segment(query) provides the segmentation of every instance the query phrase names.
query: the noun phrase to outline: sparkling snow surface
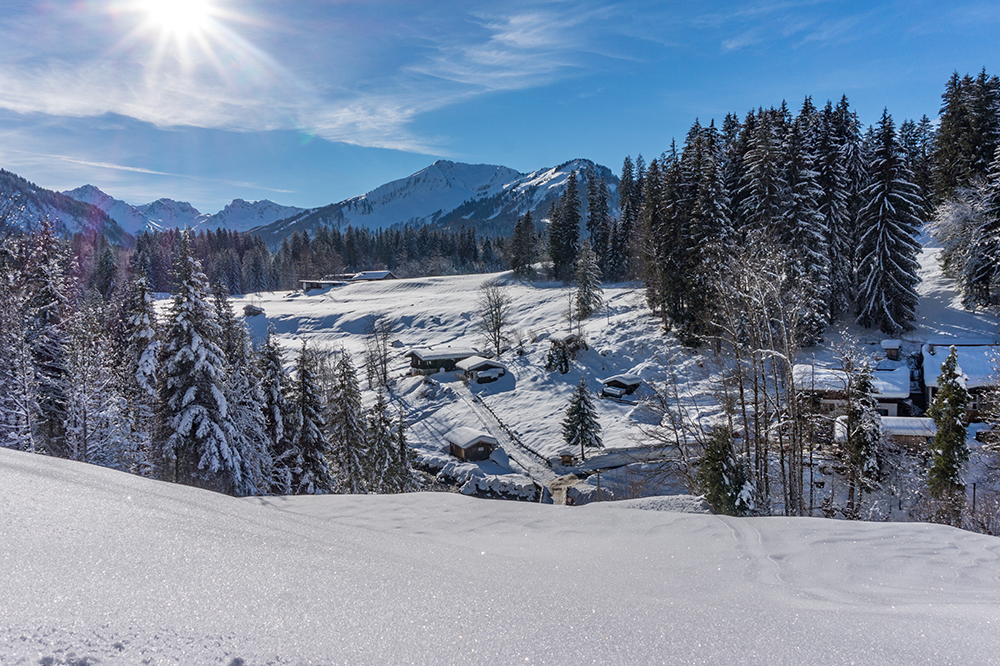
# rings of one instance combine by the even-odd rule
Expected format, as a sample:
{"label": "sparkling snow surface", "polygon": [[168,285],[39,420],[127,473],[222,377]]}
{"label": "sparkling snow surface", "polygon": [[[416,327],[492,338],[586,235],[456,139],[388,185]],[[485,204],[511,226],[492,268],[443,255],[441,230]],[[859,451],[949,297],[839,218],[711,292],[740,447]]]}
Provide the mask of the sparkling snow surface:
{"label": "sparkling snow surface", "polygon": [[643,502],[570,507],[481,500],[450,494],[240,499],[144,479],[88,465],[0,449],[0,664],[279,664],[284,663],[441,664],[719,664],[976,664],[995,663],[1000,650],[1000,540],[926,524],[881,524],[810,519],[738,519],[637,509]]}

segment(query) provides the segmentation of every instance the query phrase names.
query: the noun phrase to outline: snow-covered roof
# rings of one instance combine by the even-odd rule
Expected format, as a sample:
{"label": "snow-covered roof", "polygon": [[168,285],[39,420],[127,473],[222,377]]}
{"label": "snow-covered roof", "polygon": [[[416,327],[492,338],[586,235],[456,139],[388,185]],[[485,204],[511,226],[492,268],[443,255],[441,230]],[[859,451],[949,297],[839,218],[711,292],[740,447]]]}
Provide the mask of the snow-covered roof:
{"label": "snow-covered roof", "polygon": [[[881,416],[883,432],[886,436],[909,437],[933,437],[936,433],[936,427],[932,419],[921,417],[895,417]],[[846,442],[847,420],[847,415],[837,417],[834,426],[834,440],[838,443]]]}
{"label": "snow-covered roof", "polygon": [[504,365],[500,362],[482,357],[483,356],[474,355],[459,361],[456,365],[457,368],[466,372],[483,370],[489,368],[506,369]]}
{"label": "snow-covered roof", "polygon": [[446,441],[460,448],[465,449],[479,443],[488,443],[494,446],[498,445],[498,440],[487,433],[480,430],[468,427],[458,427],[449,432],[445,437]]}
{"label": "snow-covered roof", "polygon": [[394,279],[395,277],[391,271],[386,270],[382,271],[366,271],[355,274],[351,279],[355,281],[369,281],[387,279]]}
{"label": "snow-covered roof", "polygon": [[642,379],[636,375],[630,374],[620,374],[601,380],[601,383],[605,385],[616,382],[626,386],[637,386],[642,383]]}
{"label": "snow-covered roof", "polygon": [[883,429],[886,435],[905,436],[932,437],[938,432],[932,418],[918,417],[891,417],[883,416],[881,418]]}
{"label": "snow-covered roof", "polygon": [[437,361],[453,359],[461,360],[478,355],[478,351],[471,348],[454,348],[446,347],[437,349],[414,349],[405,354],[405,357],[414,356],[423,361]]}
{"label": "snow-covered roof", "polygon": [[890,370],[882,370],[876,369],[872,374],[873,386],[879,398],[890,399],[907,399],[910,394],[910,371],[906,365]]}
{"label": "snow-covered roof", "polygon": [[[842,369],[814,366],[807,364],[798,364],[793,367],[793,375],[798,389],[803,390],[822,392],[844,392],[846,384],[846,378],[845,373]],[[890,400],[908,398],[910,394],[910,376],[908,367],[903,364],[891,370],[876,370],[872,372],[873,385],[877,398]]]}
{"label": "snow-covered roof", "polygon": [[886,350],[890,350],[894,349],[897,350],[901,348],[902,344],[901,340],[883,340],[881,343],[882,348]]}
{"label": "snow-covered roof", "polygon": [[795,364],[793,368],[793,376],[797,389],[821,392],[842,392],[845,388],[845,373],[839,369],[816,366],[809,364]]}
{"label": "snow-covered roof", "polygon": [[[1000,356],[1000,345],[955,345],[957,356],[959,376],[963,378],[967,390],[997,384],[997,370],[994,357]],[[937,387],[937,380],[941,371],[941,367],[946,360],[950,351],[950,346],[927,344],[922,347],[924,379],[926,387]]]}

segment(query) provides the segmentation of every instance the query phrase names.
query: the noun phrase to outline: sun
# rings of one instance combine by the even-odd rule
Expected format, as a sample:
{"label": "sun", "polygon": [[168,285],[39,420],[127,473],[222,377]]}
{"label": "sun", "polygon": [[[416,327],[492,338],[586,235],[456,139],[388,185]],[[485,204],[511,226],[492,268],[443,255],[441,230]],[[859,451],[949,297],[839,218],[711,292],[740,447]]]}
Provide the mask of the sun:
{"label": "sun", "polygon": [[162,34],[178,37],[184,37],[201,33],[206,31],[212,23],[214,8],[209,0],[142,0],[142,5],[147,15],[147,25],[160,30]]}

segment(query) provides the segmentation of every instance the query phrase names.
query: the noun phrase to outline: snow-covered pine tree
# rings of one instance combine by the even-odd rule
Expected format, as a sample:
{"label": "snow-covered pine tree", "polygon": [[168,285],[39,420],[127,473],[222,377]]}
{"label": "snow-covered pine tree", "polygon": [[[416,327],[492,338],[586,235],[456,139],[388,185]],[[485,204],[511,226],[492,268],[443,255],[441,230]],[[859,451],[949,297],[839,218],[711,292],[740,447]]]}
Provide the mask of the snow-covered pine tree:
{"label": "snow-covered pine tree", "polygon": [[877,406],[871,365],[868,359],[857,354],[844,354],[846,379],[845,394],[847,403],[845,451],[849,468],[849,483],[846,513],[849,517],[856,518],[861,505],[863,493],[874,489],[879,478],[879,460],[882,437],[882,425]]}
{"label": "snow-covered pine tree", "polygon": [[686,318],[686,324],[679,333],[681,340],[693,346],[700,343],[706,335],[712,335],[712,319],[717,297],[716,289],[720,283],[719,273],[723,258],[731,253],[737,239],[730,212],[730,198],[725,179],[723,153],[723,141],[712,121],[707,128],[703,128],[697,148],[703,153],[697,160],[700,168],[692,176],[696,181],[689,233],[691,250],[694,255],[689,282],[687,301],[689,314]]}
{"label": "snow-covered pine tree", "polygon": [[510,266],[516,276],[520,278],[531,278],[534,273],[533,265],[537,258],[537,237],[533,219],[529,210],[517,220],[510,243]]}
{"label": "snow-covered pine tree", "polygon": [[236,458],[239,462],[239,472],[233,475],[232,493],[238,496],[266,494],[269,490],[272,472],[272,460],[266,432],[267,423],[262,409],[265,399],[256,370],[256,358],[245,323],[236,318],[224,286],[218,285],[215,292],[215,305],[220,324],[223,353],[227,362],[227,375],[224,387],[229,408],[228,419],[228,436],[231,450],[237,454]]}
{"label": "snow-covered pine tree", "polygon": [[136,448],[131,419],[127,418],[126,399],[119,392],[120,386],[112,369],[112,360],[107,352],[104,324],[107,319],[107,310],[102,293],[92,288],[70,323],[67,348],[68,392],[66,423],[66,446],[68,458],[128,471],[131,465],[131,455]]}
{"label": "snow-covered pine tree", "polygon": [[550,219],[549,236],[549,250],[553,265],[554,278],[567,283],[572,279],[573,269],[579,245],[579,233],[581,217],[578,181],[576,171],[570,172],[563,192],[559,200],[555,219]]}
{"label": "snow-covered pine tree", "polygon": [[861,212],[861,223],[864,229],[860,243],[859,280],[861,284],[858,306],[858,323],[868,328],[877,328],[890,335],[912,328],[918,298],[915,289],[919,281],[917,255],[921,249],[915,238],[922,223],[921,216],[924,206],[912,180],[912,175],[902,157],[891,116],[885,109],[874,136],[875,152],[870,170],[871,182],[864,193],[867,202]]}
{"label": "snow-covered pine tree", "polygon": [[601,283],[601,271],[598,265],[596,253],[592,250],[589,240],[584,240],[577,257],[576,270],[576,278],[577,286],[575,298],[578,319],[583,320],[599,309],[603,302]]}
{"label": "snow-covered pine tree", "polygon": [[26,289],[24,269],[28,261],[29,251],[26,236],[11,234],[0,245],[0,446],[33,452],[40,448],[37,429],[37,416],[40,410],[37,402],[38,390],[32,354],[26,335],[26,307],[28,295]]}
{"label": "snow-covered pine tree", "polygon": [[782,204],[787,184],[784,179],[783,167],[782,138],[784,134],[784,117],[774,108],[767,111],[758,110],[752,128],[748,126],[748,150],[744,156],[741,184],[741,216],[747,227],[743,235],[752,234],[759,238],[773,235],[782,210]]}
{"label": "snow-covered pine tree", "polygon": [[981,202],[978,207],[981,221],[973,237],[965,283],[965,299],[968,305],[978,305],[989,307],[1000,304],[1000,147],[998,147],[988,172],[985,186],[981,188]]}
{"label": "snow-covered pine tree", "polygon": [[970,398],[959,373],[956,348],[952,346],[947,358],[941,367],[941,372],[937,380],[937,390],[927,413],[934,421],[937,431],[931,443],[932,461],[928,474],[927,483],[933,497],[950,505],[952,515],[956,518],[964,503],[965,485],[962,476],[962,467],[969,459],[965,421]]}
{"label": "snow-covered pine tree", "polygon": [[741,517],[751,512],[753,492],[751,483],[746,471],[737,456],[731,432],[728,428],[719,428],[713,432],[705,447],[704,454],[698,466],[697,479],[700,489],[714,513]]}
{"label": "snow-covered pine tree", "polygon": [[239,452],[231,449],[229,439],[229,407],[225,392],[225,363],[219,343],[222,334],[215,309],[208,300],[207,279],[198,261],[192,256],[188,231],[180,233],[175,267],[176,287],[166,322],[159,387],[157,441],[162,460],[159,466],[163,478],[180,483],[202,487],[222,492],[230,492],[241,482],[236,477],[242,470]]}
{"label": "snow-covered pine tree", "polygon": [[285,370],[282,350],[275,338],[274,329],[272,325],[257,357],[257,374],[260,380],[265,439],[270,452],[272,468],[269,492],[280,495],[288,495],[293,493],[292,481],[300,471],[297,466],[299,455],[297,450],[292,444],[290,434],[286,427],[290,407],[286,399],[286,393],[290,388],[290,382]]}
{"label": "snow-covered pine tree", "polygon": [[383,391],[377,390],[376,399],[370,410],[367,421],[367,450],[364,463],[367,473],[367,485],[369,492],[382,494],[399,492],[399,478],[397,466],[397,444],[394,424],[388,409],[387,399]]}
{"label": "snow-covered pine tree", "polygon": [[315,376],[315,359],[303,340],[303,346],[296,364],[296,371],[289,400],[290,416],[288,423],[292,444],[298,455],[296,462],[297,473],[292,481],[292,489],[295,494],[322,494],[330,492],[335,484],[326,458],[332,451],[325,430],[326,425],[323,416],[323,401]]}
{"label": "snow-covered pine tree", "polygon": [[800,336],[804,345],[811,346],[820,342],[828,321],[830,294],[830,270],[825,222],[819,210],[819,200],[822,194],[818,184],[818,173],[813,167],[815,163],[813,128],[814,114],[809,103],[792,123],[786,136],[782,151],[785,157],[785,188],[779,226],[781,230],[780,240],[789,250],[789,273],[805,298],[799,303],[802,313],[800,319]]}
{"label": "snow-covered pine tree", "polygon": [[121,314],[121,349],[117,360],[118,382],[122,395],[128,398],[127,417],[132,423],[135,449],[128,453],[128,471],[146,476],[155,476],[152,434],[154,430],[157,394],[158,357],[162,346],[157,333],[157,319],[151,289],[145,274],[139,273],[129,285]]}
{"label": "snow-covered pine tree", "polygon": [[610,194],[604,178],[594,169],[587,175],[587,204],[588,214],[587,223],[588,237],[591,247],[597,258],[597,262],[603,273],[606,268],[609,249],[611,229],[610,202]]}
{"label": "snow-covered pine tree", "polygon": [[853,297],[853,234],[848,215],[848,200],[850,192],[850,185],[843,159],[842,145],[837,135],[836,118],[832,103],[828,101],[820,114],[815,136],[815,150],[816,160],[814,168],[817,173],[816,181],[819,191],[816,203],[826,231],[827,264],[829,268],[829,320],[833,320],[848,311]]}
{"label": "snow-covered pine tree", "polygon": [[36,432],[40,438],[38,442],[49,454],[67,458],[69,454],[65,440],[65,421],[68,398],[68,369],[66,363],[67,334],[66,329],[72,310],[72,291],[67,269],[68,256],[64,244],[56,237],[51,220],[44,218],[39,231],[33,235],[32,255],[25,272],[26,308],[26,340],[31,351],[36,398],[33,402],[39,408],[35,418]]}
{"label": "snow-covered pine tree", "polygon": [[395,456],[394,461],[395,472],[394,477],[396,492],[411,492],[417,490],[418,486],[412,468],[417,456],[412,448],[408,446],[406,437],[407,425],[405,413],[400,405],[394,433]]}
{"label": "snow-covered pine tree", "polygon": [[334,484],[334,492],[354,494],[367,492],[365,460],[367,443],[360,389],[356,372],[349,353],[344,349],[338,355],[335,371],[334,389],[330,407],[330,431],[331,451],[330,456],[333,466]]}
{"label": "snow-covered pine tree", "polygon": [[863,228],[860,222],[861,211],[866,202],[863,192],[869,183],[868,167],[870,159],[865,147],[861,131],[861,124],[856,113],[851,110],[846,96],[842,96],[834,111],[834,129],[847,182],[846,223],[843,231],[848,239],[846,244],[850,283],[848,287],[850,297],[849,301],[853,301],[857,291],[857,269],[860,258],[858,249]]}
{"label": "snow-covered pine tree", "polygon": [[586,460],[586,449],[591,448],[605,448],[600,434],[601,427],[595,411],[592,399],[584,377],[582,377],[580,383],[573,392],[562,424],[563,438],[567,445],[573,448],[579,446],[582,460]]}

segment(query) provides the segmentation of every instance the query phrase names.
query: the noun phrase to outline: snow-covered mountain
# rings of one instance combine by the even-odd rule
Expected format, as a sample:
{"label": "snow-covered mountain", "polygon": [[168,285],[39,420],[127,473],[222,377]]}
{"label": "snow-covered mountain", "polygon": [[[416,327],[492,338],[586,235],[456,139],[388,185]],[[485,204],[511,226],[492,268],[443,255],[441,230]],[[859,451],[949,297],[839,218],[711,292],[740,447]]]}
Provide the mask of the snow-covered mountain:
{"label": "snow-covered mountain", "polygon": [[90,184],[62,193],[69,197],[99,207],[131,234],[173,227],[197,230],[211,230],[226,229],[244,231],[267,224],[300,212],[301,208],[280,205],[267,200],[253,202],[237,199],[215,215],[202,213],[187,202],[163,198],[150,203],[136,206],[110,196],[94,186]]}
{"label": "snow-covered mountain", "polygon": [[406,178],[387,183],[365,194],[323,207],[310,209],[256,230],[268,243],[275,244],[295,230],[312,232],[319,225],[364,227],[372,229],[404,225],[438,224],[444,226],[469,225],[488,232],[509,232],[518,216],[529,210],[538,218],[544,217],[550,203],[561,195],[570,171],[578,171],[581,199],[585,198],[587,174],[594,169],[609,183],[612,207],[617,204],[617,179],[609,169],[585,159],[576,159],[553,168],[541,169],[527,174],[499,165],[473,165],[441,160]]}
{"label": "snow-covered mountain", "polygon": [[9,213],[14,223],[23,226],[32,226],[45,217],[55,221],[56,232],[66,234],[82,232],[105,233],[111,242],[120,244],[126,242],[126,234],[122,227],[100,207],[57,192],[42,188],[13,173],[0,169],[0,218]]}

